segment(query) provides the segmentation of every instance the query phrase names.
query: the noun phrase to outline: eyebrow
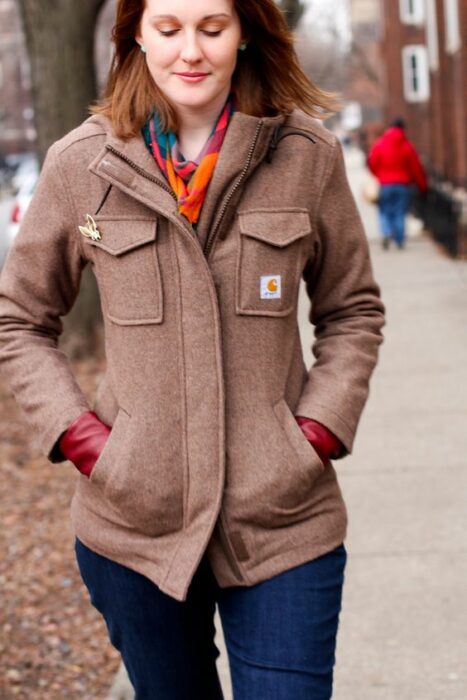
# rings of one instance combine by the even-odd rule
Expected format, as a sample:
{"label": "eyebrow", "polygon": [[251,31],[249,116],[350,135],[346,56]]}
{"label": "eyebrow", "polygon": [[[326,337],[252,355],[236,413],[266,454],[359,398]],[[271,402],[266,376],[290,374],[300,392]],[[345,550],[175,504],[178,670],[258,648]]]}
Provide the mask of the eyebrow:
{"label": "eyebrow", "polygon": [[[217,13],[215,14],[207,15],[203,17],[201,21],[209,20],[215,18],[224,17],[230,19],[231,15],[224,13]],[[161,15],[155,15],[151,17],[152,20],[157,19],[165,19],[178,20],[177,16],[166,14]]]}

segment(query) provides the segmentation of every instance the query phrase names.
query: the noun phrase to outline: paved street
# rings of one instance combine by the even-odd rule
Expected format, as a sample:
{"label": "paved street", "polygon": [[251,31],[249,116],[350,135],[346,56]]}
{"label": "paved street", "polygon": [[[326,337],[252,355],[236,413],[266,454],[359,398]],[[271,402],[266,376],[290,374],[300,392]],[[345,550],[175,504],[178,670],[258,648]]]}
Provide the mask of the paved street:
{"label": "paved street", "polygon": [[[354,454],[337,466],[349,512],[350,522],[348,543],[349,559],[336,674],[335,700],[465,700],[467,696],[467,507],[467,264],[447,259],[428,238],[410,238],[407,250],[383,252],[370,234],[374,266],[387,309],[387,324],[380,362],[373,379],[370,399],[362,420]],[[349,161],[349,177],[359,179],[358,161]],[[363,207],[363,217],[369,225],[373,212]],[[411,232],[417,229],[411,221]]]}

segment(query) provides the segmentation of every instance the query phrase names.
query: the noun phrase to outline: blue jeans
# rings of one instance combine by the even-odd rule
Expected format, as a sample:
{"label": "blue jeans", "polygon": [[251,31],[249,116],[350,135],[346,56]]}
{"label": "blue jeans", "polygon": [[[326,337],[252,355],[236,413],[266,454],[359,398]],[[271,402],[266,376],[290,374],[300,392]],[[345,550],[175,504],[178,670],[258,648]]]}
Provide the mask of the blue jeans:
{"label": "blue jeans", "polygon": [[405,219],[411,202],[412,190],[410,185],[398,184],[390,184],[386,185],[381,185],[378,204],[379,208],[379,215],[381,232],[384,238],[394,237],[398,245],[403,245],[405,238]]}
{"label": "blue jeans", "polygon": [[76,539],[76,554],[81,574],[90,594],[91,602],[104,617],[112,644],[120,651],[138,700],[223,700],[215,662],[220,653],[214,643],[215,629],[213,619],[217,602],[225,637],[235,700],[328,700],[332,697],[333,668],[335,661],[335,648],[346,558],[344,545],[314,560],[250,587],[233,587],[222,589],[218,586],[207,560],[203,559],[194,577],[185,602],[179,602],[163,593],[147,578],[94,552]]}

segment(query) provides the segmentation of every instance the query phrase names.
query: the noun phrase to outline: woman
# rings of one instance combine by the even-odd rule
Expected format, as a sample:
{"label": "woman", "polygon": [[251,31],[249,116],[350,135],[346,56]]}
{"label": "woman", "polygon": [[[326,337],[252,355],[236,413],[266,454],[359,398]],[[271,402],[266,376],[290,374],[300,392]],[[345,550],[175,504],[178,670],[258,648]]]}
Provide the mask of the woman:
{"label": "woman", "polygon": [[380,182],[380,189],[378,201],[380,225],[383,249],[388,249],[392,237],[400,250],[405,247],[405,219],[410,206],[412,195],[412,183],[414,183],[423,194],[427,191],[427,181],[425,173],[414,147],[405,135],[405,125],[403,120],[399,118],[394,120],[392,124],[374,144],[368,158],[368,167]]}
{"label": "woman", "polygon": [[[90,119],[50,148],[35,196],[2,276],[0,309],[3,367],[50,460],[71,459],[80,472],[72,507],[78,562],[92,601],[105,618],[111,641],[121,651],[138,699],[216,700],[222,696],[215,665],[213,613],[218,604],[226,639],[235,699],[330,699],[345,559],[346,512],[331,459],[350,453],[381,339],[383,308],[372,274],[365,235],[349,190],[339,143],[316,119],[328,107],[328,98],[301,73],[285,22],[273,0],[119,0],[114,37],[116,52],[105,98]],[[73,304],[84,264],[92,264],[99,285],[105,321],[107,369],[92,412],[57,345],[61,317]],[[303,361],[297,319],[299,279],[304,278],[311,302],[310,321],[316,326],[315,363],[308,372]]]}

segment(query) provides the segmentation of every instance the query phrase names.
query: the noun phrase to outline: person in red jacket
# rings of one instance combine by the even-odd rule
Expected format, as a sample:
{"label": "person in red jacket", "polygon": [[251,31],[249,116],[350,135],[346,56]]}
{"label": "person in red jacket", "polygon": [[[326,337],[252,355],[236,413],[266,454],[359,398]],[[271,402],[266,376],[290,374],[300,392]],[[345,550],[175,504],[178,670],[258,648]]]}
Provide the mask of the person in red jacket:
{"label": "person in red jacket", "polygon": [[380,193],[378,202],[381,233],[383,237],[383,248],[388,249],[391,237],[395,239],[397,246],[403,249],[405,242],[405,218],[410,205],[412,193],[412,185],[415,184],[421,192],[427,192],[427,180],[425,172],[414,147],[405,134],[405,125],[403,120],[398,118],[391,125],[375,143],[371,149],[368,158],[368,167],[378,180],[380,184]]}

